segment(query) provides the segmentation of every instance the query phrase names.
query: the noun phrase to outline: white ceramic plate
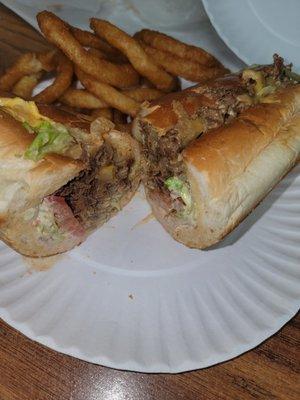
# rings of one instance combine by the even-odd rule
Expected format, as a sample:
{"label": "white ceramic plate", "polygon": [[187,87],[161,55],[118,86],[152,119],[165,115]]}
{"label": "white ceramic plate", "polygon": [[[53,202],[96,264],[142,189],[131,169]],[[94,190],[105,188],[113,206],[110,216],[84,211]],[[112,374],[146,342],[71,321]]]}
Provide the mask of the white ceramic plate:
{"label": "white ceramic plate", "polygon": [[284,57],[288,62],[293,62],[295,69],[300,72],[300,25],[299,21],[300,11],[300,1],[298,0],[228,0],[224,1],[216,0],[203,0],[206,11],[212,23],[217,31],[229,48],[247,64],[255,64],[259,63],[263,64],[270,63],[273,54],[277,53]]}
{"label": "white ceramic plate", "polygon": [[[230,235],[220,244],[207,251],[191,250],[172,240],[155,220],[140,222],[150,211],[141,189],[130,204],[107,224],[96,232],[82,245],[61,258],[52,268],[43,272],[29,272],[22,258],[3,244],[0,245],[0,317],[29,337],[58,351],[89,361],[111,367],[146,372],[177,372],[206,367],[231,358],[251,349],[274,333],[297,312],[300,298],[300,165],[279,184],[257,209]],[[195,43],[204,43],[212,52],[219,53],[222,61],[230,60],[230,56],[207,23],[198,30],[182,31],[179,36]],[[125,20],[120,15],[114,19]]]}

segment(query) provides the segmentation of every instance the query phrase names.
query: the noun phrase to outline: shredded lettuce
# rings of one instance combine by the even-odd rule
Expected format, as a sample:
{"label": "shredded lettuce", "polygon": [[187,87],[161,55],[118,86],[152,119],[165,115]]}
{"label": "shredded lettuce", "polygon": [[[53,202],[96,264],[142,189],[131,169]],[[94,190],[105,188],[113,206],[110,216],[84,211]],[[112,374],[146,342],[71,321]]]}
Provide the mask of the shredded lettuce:
{"label": "shredded lettuce", "polygon": [[183,201],[188,209],[190,210],[192,207],[192,199],[190,191],[188,186],[184,181],[179,178],[175,176],[169,178],[164,182],[169,191],[173,192],[174,194],[180,196]]}
{"label": "shredded lettuce", "polygon": [[34,131],[31,125],[27,122],[23,122],[22,124],[25,129],[30,133],[34,133]]}
{"label": "shredded lettuce", "polygon": [[35,161],[42,159],[46,154],[53,153],[60,154],[64,154],[73,143],[73,139],[66,128],[62,125],[56,124],[55,125],[48,121],[42,121],[38,127],[31,127],[28,123],[24,123],[25,129],[30,129],[37,134],[37,135],[26,151],[25,154],[25,158]]}
{"label": "shredded lettuce", "polygon": [[56,223],[55,218],[53,211],[50,206],[49,207],[45,201],[39,206],[39,208],[38,215],[35,221],[36,223],[36,227],[40,234],[52,237],[52,239],[56,240],[57,239],[62,239],[63,235],[58,226]]}
{"label": "shredded lettuce", "polygon": [[23,217],[24,221],[32,223],[32,227],[34,227],[41,236],[41,238],[48,237],[54,240],[62,240],[63,236],[63,232],[59,227],[56,222],[55,217],[53,210],[49,205],[46,199],[38,206],[31,208],[27,210],[23,213]]}

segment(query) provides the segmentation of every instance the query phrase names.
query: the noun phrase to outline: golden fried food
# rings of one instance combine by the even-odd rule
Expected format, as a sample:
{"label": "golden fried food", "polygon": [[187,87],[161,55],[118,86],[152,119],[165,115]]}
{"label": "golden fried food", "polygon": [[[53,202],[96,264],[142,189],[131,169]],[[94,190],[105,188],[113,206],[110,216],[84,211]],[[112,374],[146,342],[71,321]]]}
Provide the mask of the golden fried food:
{"label": "golden fried food", "polygon": [[11,67],[6,70],[5,74],[0,77],[0,89],[6,91],[10,91],[13,87],[22,77],[40,72],[43,68],[41,63],[38,59],[35,53],[26,53],[19,57],[15,64]]}
{"label": "golden fried food", "polygon": [[102,100],[96,97],[85,89],[80,89],[68,88],[60,98],[60,101],[64,104],[71,107],[78,108],[91,109],[95,109],[95,110],[108,107],[108,104]]}
{"label": "golden fried food", "polygon": [[194,61],[182,59],[166,51],[156,49],[141,42],[141,44],[145,51],[150,57],[154,59],[156,63],[172,74],[182,77],[193,82],[198,82],[200,83],[216,77],[221,76],[229,72],[228,70],[223,67],[215,66],[209,67],[200,64]]}
{"label": "golden fried food", "polygon": [[94,55],[102,59],[105,59],[110,61],[114,63],[121,64],[126,64],[130,65],[128,62],[128,61],[125,56],[121,53],[117,54],[108,54],[104,52],[101,50],[93,48],[89,48],[88,51],[89,53]]}
{"label": "golden fried food", "polygon": [[148,45],[160,50],[164,51],[168,51],[176,56],[186,60],[190,60],[202,64],[209,66],[221,66],[221,63],[213,56],[209,53],[203,49],[192,45],[189,45],[167,35],[163,33],[147,29],[144,29],[134,35],[138,39],[143,41]]}
{"label": "golden fried food", "polygon": [[118,51],[93,33],[88,31],[83,30],[69,25],[69,27],[74,36],[82,46],[89,47],[100,50],[107,54],[116,55],[119,53]]}
{"label": "golden fried food", "polygon": [[73,75],[73,64],[66,56],[62,54],[58,54],[57,59],[58,57],[57,73],[54,82],[34,97],[33,98],[35,101],[46,104],[50,104],[57,100],[68,88],[71,84]]}
{"label": "golden fried food", "polygon": [[123,31],[107,21],[91,18],[90,26],[97,34],[119,50],[126,56],[133,66],[141,75],[146,77],[159,89],[167,92],[173,90],[176,85],[176,81],[174,77],[169,74],[156,64],[145,52],[138,42],[138,41]]}
{"label": "golden fried food", "polygon": [[38,60],[41,62],[43,70],[47,71],[48,72],[52,71],[56,68],[57,64],[57,54],[58,50],[56,49],[45,52],[39,53],[37,55]]}
{"label": "golden fried food", "polygon": [[117,90],[113,87],[105,83],[97,81],[95,79],[84,72],[77,67],[75,67],[76,74],[80,81],[86,89],[100,99],[105,101],[107,103],[112,107],[132,116],[136,115],[139,109],[139,103],[122,93]]}
{"label": "golden fried food", "polygon": [[142,102],[147,100],[149,101],[157,99],[163,96],[164,94],[163,92],[153,88],[142,87],[138,87],[136,88],[123,90],[123,93],[135,100],[139,102]]}
{"label": "golden fried food", "polygon": [[113,112],[112,108],[106,107],[108,108],[100,108],[95,110],[91,113],[91,117],[94,119],[98,118],[99,117],[103,117],[110,120],[111,121],[113,121]]}
{"label": "golden fried food", "polygon": [[14,86],[12,90],[13,94],[17,96],[27,100],[31,98],[33,90],[37,85],[42,75],[42,71],[37,73],[23,76]]}
{"label": "golden fried food", "polygon": [[89,54],[91,54],[101,59],[108,59],[108,54],[107,54],[101,50],[99,49],[93,48],[89,48],[88,50]]}
{"label": "golden fried food", "polygon": [[[130,131],[131,127],[127,122],[128,116],[134,117],[137,113],[141,103],[158,99],[167,92],[180,90],[181,86],[179,76],[195,82],[202,82],[224,74],[228,71],[211,55],[203,49],[188,45],[159,32],[143,29],[132,37],[108,21],[92,18],[90,24],[95,33],[74,27],[50,12],[44,11],[37,15],[38,24],[47,41],[56,47],[38,54],[30,53],[21,56],[17,61],[0,79],[0,89],[8,91],[29,100],[34,89],[44,76],[43,71],[55,74],[54,82],[34,97],[36,101],[49,104],[55,102],[77,113],[82,111],[89,119],[99,115],[113,120],[120,130]],[[75,71],[76,76],[84,87],[77,90],[78,82],[73,81]]]}
{"label": "golden fried food", "polygon": [[43,11],[36,16],[41,30],[48,41],[59,47],[70,60],[83,71],[93,77],[111,85],[122,88],[130,87],[137,84],[139,80],[139,76],[132,66],[128,65],[117,65],[107,60],[101,59],[85,50],[76,38],[75,38],[67,24],[52,13],[47,11]]}

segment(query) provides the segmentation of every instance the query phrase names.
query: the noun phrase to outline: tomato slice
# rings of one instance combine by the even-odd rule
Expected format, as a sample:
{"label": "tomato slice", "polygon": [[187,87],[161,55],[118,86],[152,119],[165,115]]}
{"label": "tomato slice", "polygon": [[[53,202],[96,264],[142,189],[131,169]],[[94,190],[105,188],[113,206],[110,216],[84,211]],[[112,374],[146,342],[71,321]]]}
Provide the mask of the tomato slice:
{"label": "tomato slice", "polygon": [[75,217],[71,209],[68,205],[63,197],[59,196],[51,195],[44,199],[51,207],[53,211],[56,223],[62,231],[66,232],[74,238],[78,239],[78,244],[84,240],[86,236],[85,230],[78,220]]}

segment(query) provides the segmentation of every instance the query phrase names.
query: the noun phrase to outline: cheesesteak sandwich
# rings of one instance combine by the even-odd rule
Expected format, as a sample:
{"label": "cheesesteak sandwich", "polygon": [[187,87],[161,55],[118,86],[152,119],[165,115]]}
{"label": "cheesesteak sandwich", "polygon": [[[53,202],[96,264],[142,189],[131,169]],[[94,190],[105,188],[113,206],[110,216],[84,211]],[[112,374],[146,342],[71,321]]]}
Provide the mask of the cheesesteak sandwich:
{"label": "cheesesteak sandwich", "polygon": [[62,111],[52,106],[38,105],[31,101],[27,101],[1,94],[0,101],[0,238],[10,246],[22,254],[31,257],[42,257],[64,252],[81,243],[94,229],[102,224],[123,207],[131,198],[137,189],[140,179],[140,157],[138,144],[128,134],[114,130],[113,123],[101,117],[91,123],[86,117]]}
{"label": "cheesesteak sandwich", "polygon": [[300,144],[300,93],[299,76],[292,72],[290,66],[285,66],[281,58],[274,55],[274,64],[266,66],[252,66],[237,74],[231,74],[165,97],[144,106],[134,123],[134,134],[143,145],[143,151],[146,162],[146,175],[144,181],[147,197],[157,218],[174,238],[188,246],[196,248],[206,248],[218,242],[249,214],[266,195],[295,164],[299,158]]}

